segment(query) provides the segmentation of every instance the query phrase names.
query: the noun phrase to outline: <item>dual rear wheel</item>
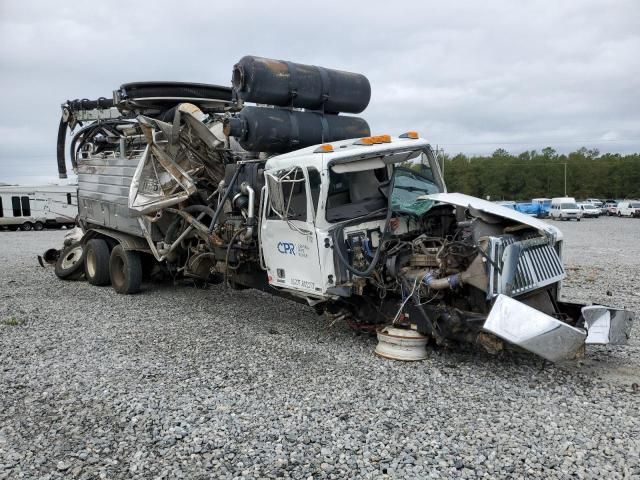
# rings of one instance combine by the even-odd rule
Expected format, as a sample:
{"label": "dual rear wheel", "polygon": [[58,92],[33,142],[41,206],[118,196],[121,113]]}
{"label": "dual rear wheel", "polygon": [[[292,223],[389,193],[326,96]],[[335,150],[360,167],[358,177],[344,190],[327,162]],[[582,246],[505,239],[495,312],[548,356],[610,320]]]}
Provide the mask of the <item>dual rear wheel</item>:
{"label": "dual rear wheel", "polygon": [[130,294],[139,292],[142,279],[142,266],[140,254],[134,251],[125,250],[119,243],[110,250],[107,241],[97,238],[87,241],[85,256],[84,271],[87,281],[93,285],[102,286],[111,284],[117,293]]}

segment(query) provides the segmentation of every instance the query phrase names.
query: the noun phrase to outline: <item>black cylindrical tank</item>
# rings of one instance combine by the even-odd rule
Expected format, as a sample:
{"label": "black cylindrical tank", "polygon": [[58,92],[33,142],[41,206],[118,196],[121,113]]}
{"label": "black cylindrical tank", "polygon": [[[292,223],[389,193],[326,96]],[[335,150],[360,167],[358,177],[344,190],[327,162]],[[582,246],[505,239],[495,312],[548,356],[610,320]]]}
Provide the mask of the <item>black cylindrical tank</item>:
{"label": "black cylindrical tank", "polygon": [[256,152],[283,153],[320,143],[353,138],[365,137],[371,135],[368,123],[363,118],[298,111],[285,109],[252,107],[246,107],[228,121],[224,130],[227,135],[235,137],[245,150]]}
{"label": "black cylindrical tank", "polygon": [[234,66],[232,78],[233,87],[239,99],[250,102],[271,105],[319,110],[331,113],[345,112],[350,113],[360,113],[366,108],[370,100],[371,92],[370,83],[364,75],[314,66],[253,56],[245,56]]}

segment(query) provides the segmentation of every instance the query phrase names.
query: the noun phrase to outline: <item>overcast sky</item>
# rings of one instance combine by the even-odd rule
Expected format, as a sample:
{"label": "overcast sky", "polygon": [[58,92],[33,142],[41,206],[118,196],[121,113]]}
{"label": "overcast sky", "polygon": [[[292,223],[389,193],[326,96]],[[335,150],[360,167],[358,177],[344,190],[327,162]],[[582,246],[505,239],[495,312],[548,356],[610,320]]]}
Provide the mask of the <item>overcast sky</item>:
{"label": "overcast sky", "polygon": [[65,99],[108,97],[121,83],[149,80],[189,81],[230,85],[232,65],[244,55],[251,54],[365,73],[372,83],[372,100],[364,114],[374,133],[396,134],[413,129],[449,153],[489,153],[500,147],[514,153],[551,146],[562,152],[584,146],[610,152],[640,152],[640,2],[636,0],[586,1],[381,2],[219,1],[116,2],[0,0],[0,181],[32,183],[56,179],[55,144],[61,104]]}

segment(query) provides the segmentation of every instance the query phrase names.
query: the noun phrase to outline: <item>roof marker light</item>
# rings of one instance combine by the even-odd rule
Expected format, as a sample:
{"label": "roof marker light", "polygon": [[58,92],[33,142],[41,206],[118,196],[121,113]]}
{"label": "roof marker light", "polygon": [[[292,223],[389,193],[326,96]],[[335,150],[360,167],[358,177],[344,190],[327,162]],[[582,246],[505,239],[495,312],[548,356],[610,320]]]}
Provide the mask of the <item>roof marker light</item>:
{"label": "roof marker light", "polygon": [[314,153],[330,153],[334,151],[333,146],[330,144],[323,144],[314,150]]}
{"label": "roof marker light", "polygon": [[391,135],[379,135],[377,136],[363,137],[354,142],[355,145],[369,145],[385,143],[391,143]]}
{"label": "roof marker light", "polygon": [[417,132],[415,131],[409,131],[400,135],[399,138],[418,139],[419,137]]}

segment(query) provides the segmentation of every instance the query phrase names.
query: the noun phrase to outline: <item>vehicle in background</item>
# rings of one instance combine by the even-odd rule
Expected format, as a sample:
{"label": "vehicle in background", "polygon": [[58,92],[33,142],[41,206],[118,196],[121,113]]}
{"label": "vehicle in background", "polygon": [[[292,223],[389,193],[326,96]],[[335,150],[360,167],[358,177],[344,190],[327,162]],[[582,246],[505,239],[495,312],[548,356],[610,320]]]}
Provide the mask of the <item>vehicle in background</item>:
{"label": "vehicle in background", "polygon": [[621,217],[623,216],[627,216],[631,217],[635,216],[635,212],[640,210],[640,200],[626,200],[619,203],[617,209],[617,216]]}
{"label": "vehicle in background", "polygon": [[525,202],[517,202],[514,206],[515,210],[528,215],[536,217],[538,216],[539,210],[538,206],[531,203]]}
{"label": "vehicle in background", "polygon": [[539,218],[545,218],[549,217],[550,213],[551,205],[551,198],[533,198],[531,203],[539,205]]}
{"label": "vehicle in background", "polygon": [[582,217],[582,211],[573,197],[558,197],[552,199],[550,214],[550,217],[555,220],[569,220],[573,219],[580,221]]}
{"label": "vehicle in background", "polygon": [[494,203],[501,206],[515,210],[516,202],[514,201],[495,201]]}
{"label": "vehicle in background", "polygon": [[74,226],[78,209],[77,200],[77,186],[64,186],[51,185],[30,187],[18,186],[0,186],[0,229],[16,230],[21,229],[25,231],[38,230],[45,228],[60,228],[64,226]]}
{"label": "vehicle in background", "polygon": [[527,202],[499,201],[493,202],[499,205],[525,214],[531,216],[539,218],[545,218],[549,216],[550,200],[549,198],[549,206],[545,206],[543,203]]}
{"label": "vehicle in background", "polygon": [[584,203],[588,203],[600,208],[603,206],[603,202],[601,200],[592,198],[589,198],[585,200]]}
{"label": "vehicle in background", "polygon": [[547,216],[547,212],[546,211],[541,204],[538,204],[530,202],[517,202],[515,206],[515,210],[525,214],[539,218],[543,218]]}
{"label": "vehicle in background", "polygon": [[590,203],[580,203],[579,206],[582,212],[583,218],[598,218],[601,213],[601,209],[595,205]]}
{"label": "vehicle in background", "polygon": [[603,209],[604,209],[603,214],[607,215],[608,216],[616,215],[617,213],[617,202],[612,200],[609,200],[604,204]]}

